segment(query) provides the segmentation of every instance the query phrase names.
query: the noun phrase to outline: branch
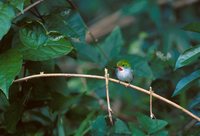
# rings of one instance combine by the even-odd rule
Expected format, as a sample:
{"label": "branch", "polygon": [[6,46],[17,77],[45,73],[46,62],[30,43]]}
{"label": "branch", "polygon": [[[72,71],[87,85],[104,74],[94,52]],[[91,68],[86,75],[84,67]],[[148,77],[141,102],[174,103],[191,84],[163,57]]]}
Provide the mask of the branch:
{"label": "branch", "polygon": [[34,7],[40,3],[44,1],[45,0],[39,0],[34,3],[30,5],[24,9],[24,13],[21,12],[16,15],[16,17],[17,17],[23,14],[29,10]]}
{"label": "branch", "polygon": [[[36,78],[45,77],[74,77],[85,78],[89,78],[105,80],[105,77],[104,76],[92,75],[81,74],[77,74],[65,73],[67,74],[60,73],[44,74],[42,71],[40,74],[36,74],[36,75],[29,76],[15,80],[14,79],[14,83],[25,81]],[[200,121],[200,118],[192,113],[186,109],[175,103],[157,94],[153,92],[152,91],[152,96],[176,108],[181,110],[183,112],[190,116],[198,121]],[[147,90],[137,86],[127,83],[111,78],[109,78],[109,81],[114,82],[120,84],[124,86],[126,86],[135,90],[137,90],[146,94],[150,95],[150,92]]]}
{"label": "branch", "polygon": [[105,77],[106,91],[107,105],[108,114],[111,125],[113,125],[112,114],[112,110],[110,104],[109,91],[109,85],[108,87],[109,80],[109,76],[108,71],[105,67]]}

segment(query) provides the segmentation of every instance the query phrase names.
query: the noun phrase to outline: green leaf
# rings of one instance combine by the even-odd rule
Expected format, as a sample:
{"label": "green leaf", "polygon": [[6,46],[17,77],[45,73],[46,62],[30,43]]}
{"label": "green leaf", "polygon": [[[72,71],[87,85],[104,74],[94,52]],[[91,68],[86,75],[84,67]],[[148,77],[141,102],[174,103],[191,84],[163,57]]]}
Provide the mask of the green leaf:
{"label": "green leaf", "polygon": [[105,136],[107,133],[108,129],[104,116],[98,116],[96,120],[93,122],[91,127],[93,128],[91,128],[92,136]]}
{"label": "green leaf", "polygon": [[176,86],[175,90],[172,96],[175,96],[179,94],[185,90],[190,87],[193,82],[200,78],[200,70],[198,70],[191,73],[191,74],[181,79]]}
{"label": "green leaf", "polygon": [[196,32],[200,33],[200,22],[192,22],[194,23],[190,23],[184,26],[183,29],[189,31]]}
{"label": "green leaf", "polygon": [[85,25],[86,26],[79,13],[75,12],[76,13],[71,12],[68,10],[63,10],[62,12],[51,14],[53,15],[48,16],[46,22],[45,20],[45,25],[49,31],[57,31],[62,34],[70,38],[74,38],[79,41],[85,41],[86,29]]}
{"label": "green leaf", "polygon": [[168,136],[168,134],[169,136],[168,131],[163,130],[163,131],[158,132],[152,136]]}
{"label": "green leaf", "polygon": [[3,91],[7,98],[8,98],[8,92],[9,88],[13,81],[16,75],[20,72],[22,64],[22,57],[20,53],[16,50],[10,50],[2,54],[0,54],[0,65],[1,63],[0,68],[0,89]]}
{"label": "green leaf", "polygon": [[70,41],[64,36],[56,32],[49,32],[49,33],[45,35],[44,32],[44,30],[40,30],[43,28],[41,27],[36,27],[38,28],[32,27],[36,29],[31,30],[29,29],[25,29],[21,30],[20,36],[20,40],[22,41],[17,41],[17,45],[20,51],[22,52],[24,59],[28,60],[37,61],[42,61],[51,59],[55,58],[68,54],[73,48]]}
{"label": "green leaf", "polygon": [[161,25],[161,21],[160,8],[156,1],[154,2],[148,2],[151,4],[147,7],[149,8],[148,11],[150,12],[148,12],[151,19],[156,25],[158,27],[162,26]]}
{"label": "green leaf", "polygon": [[156,132],[157,132],[165,127],[168,123],[166,121],[157,119],[151,119],[151,118],[147,116],[142,114],[138,114],[137,117],[137,119],[145,130],[149,133],[147,134],[152,134]]}
{"label": "green leaf", "polygon": [[75,42],[73,43],[75,50],[76,48],[77,54],[79,59],[89,61],[96,63],[99,62],[99,55],[100,55],[98,50],[97,47],[96,47],[92,45],[90,45],[84,42]]}
{"label": "green leaf", "polygon": [[124,43],[121,33],[120,29],[119,27],[115,27],[111,33],[105,40],[102,44],[98,45],[99,46],[95,48],[98,48],[99,54],[98,56],[100,60],[96,63],[100,64],[101,69],[102,68],[105,67],[105,66],[108,62],[109,61],[119,56],[120,54],[121,49]]}
{"label": "green leaf", "polygon": [[8,32],[11,26],[11,22],[14,17],[15,17],[15,13],[13,8],[7,4],[5,4],[0,1],[0,41],[4,35]]}
{"label": "green leaf", "polygon": [[24,1],[25,0],[10,0],[10,4],[12,5],[23,13]]}
{"label": "green leaf", "polygon": [[23,45],[29,48],[37,49],[41,46],[45,45],[46,41],[47,43],[48,37],[44,28],[41,23],[37,22],[32,22],[30,23],[25,27],[21,29],[20,28],[19,35],[20,39]]}
{"label": "green leaf", "polygon": [[198,47],[194,47],[187,50],[182,54],[181,54],[176,62],[176,64],[175,68],[177,69],[184,66],[188,65],[194,62],[199,58],[200,54],[200,46],[196,46]]}
{"label": "green leaf", "polygon": [[50,104],[49,102],[49,107],[51,108],[53,112],[64,113],[69,110],[69,108],[76,104],[80,101],[80,98],[76,96],[77,97],[73,96],[65,96],[61,94],[57,93],[52,93],[52,98]]}
{"label": "green leaf", "polygon": [[[124,43],[121,32],[119,27],[115,27],[112,32],[100,46],[100,47],[104,52],[105,54],[110,60],[118,56]],[[105,55],[103,59],[105,60]]]}
{"label": "green leaf", "polygon": [[15,103],[11,105],[10,105],[7,110],[4,114],[5,122],[4,121],[7,131],[8,129],[8,132],[12,133],[16,131],[16,126],[22,115],[23,109],[22,103]]}
{"label": "green leaf", "polygon": [[75,134],[75,136],[80,136],[85,134],[82,132],[86,131],[84,130],[88,128],[86,127],[88,127],[92,117],[93,117],[95,112],[91,112],[91,113],[87,115],[86,119],[81,122],[83,123],[81,123],[79,128],[78,129]]}
{"label": "green leaf", "polygon": [[133,15],[141,13],[145,11],[146,11],[146,9],[148,5],[148,1],[146,0],[140,0],[136,1],[135,3],[135,1],[122,9],[122,14],[127,15],[132,15],[133,13]]}
{"label": "green leaf", "polygon": [[127,125],[128,124],[126,124],[121,120],[117,118],[115,122],[114,123],[114,127],[113,125],[114,129],[114,134],[117,135],[124,135],[128,136],[132,134],[131,133]]}
{"label": "green leaf", "polygon": [[8,99],[6,97],[4,93],[0,90],[0,110],[4,111],[9,105]]}

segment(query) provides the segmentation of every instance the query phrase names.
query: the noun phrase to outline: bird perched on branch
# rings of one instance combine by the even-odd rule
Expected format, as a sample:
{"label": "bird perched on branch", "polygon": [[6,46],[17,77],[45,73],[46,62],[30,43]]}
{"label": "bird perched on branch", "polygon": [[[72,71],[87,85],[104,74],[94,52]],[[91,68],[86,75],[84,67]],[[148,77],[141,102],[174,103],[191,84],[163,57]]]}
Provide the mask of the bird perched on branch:
{"label": "bird perched on branch", "polygon": [[133,69],[132,71],[131,66],[128,61],[124,60],[121,60],[117,62],[117,67],[116,74],[118,79],[125,82],[130,83],[133,79]]}

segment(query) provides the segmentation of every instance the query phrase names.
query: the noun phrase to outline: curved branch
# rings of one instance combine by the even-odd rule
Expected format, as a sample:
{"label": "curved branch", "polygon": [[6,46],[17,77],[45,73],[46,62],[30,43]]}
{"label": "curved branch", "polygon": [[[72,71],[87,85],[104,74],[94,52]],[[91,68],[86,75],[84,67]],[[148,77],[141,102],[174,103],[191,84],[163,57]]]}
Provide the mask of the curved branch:
{"label": "curved branch", "polygon": [[[14,83],[19,82],[25,81],[36,78],[45,77],[72,77],[87,78],[91,78],[105,80],[105,77],[103,76],[94,75],[78,74],[64,73],[66,74],[62,73],[59,73],[45,74],[42,72],[40,74],[29,76],[15,80]],[[179,109],[185,113],[198,121],[200,121],[200,118],[192,113],[186,109],[175,103],[157,94],[153,92],[152,93],[151,95],[156,98],[178,109]],[[146,94],[150,95],[150,92],[147,90],[137,86],[120,81],[112,78],[109,78],[109,81],[117,83],[133,89],[137,90]]]}
{"label": "curved branch", "polygon": [[24,13],[23,13],[21,12],[16,15],[16,17],[17,17],[23,14],[29,10],[39,4],[45,0],[40,0],[36,1],[35,3],[33,3],[24,9],[24,12],[23,10]]}

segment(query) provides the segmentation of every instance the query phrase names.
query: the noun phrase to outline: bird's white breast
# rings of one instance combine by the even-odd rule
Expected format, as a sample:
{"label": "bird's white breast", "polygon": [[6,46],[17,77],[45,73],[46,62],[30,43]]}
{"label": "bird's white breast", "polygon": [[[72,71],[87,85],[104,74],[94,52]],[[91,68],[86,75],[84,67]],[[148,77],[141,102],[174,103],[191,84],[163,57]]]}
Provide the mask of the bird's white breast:
{"label": "bird's white breast", "polygon": [[131,82],[133,80],[132,69],[128,68],[124,68],[121,70],[117,70],[117,78],[122,81],[129,82]]}

